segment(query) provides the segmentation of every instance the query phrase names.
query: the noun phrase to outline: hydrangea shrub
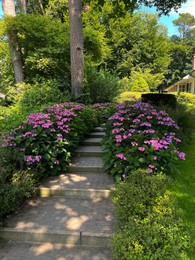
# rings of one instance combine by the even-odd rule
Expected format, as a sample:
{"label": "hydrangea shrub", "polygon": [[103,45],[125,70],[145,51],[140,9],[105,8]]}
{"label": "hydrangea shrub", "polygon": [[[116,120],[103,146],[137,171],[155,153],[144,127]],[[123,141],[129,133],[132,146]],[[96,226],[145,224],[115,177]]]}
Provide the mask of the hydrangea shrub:
{"label": "hydrangea shrub", "polygon": [[70,161],[71,154],[75,149],[82,138],[92,129],[100,123],[99,110],[102,108],[97,105],[97,108],[89,107],[76,103],[68,102],[66,103],[52,106],[45,108],[42,112],[29,115],[26,120],[16,128],[12,130],[3,142],[2,145],[5,149],[9,149],[18,154],[17,159],[15,155],[15,166],[24,169],[29,168],[41,175],[44,174],[50,175],[51,174],[56,174],[61,171],[65,170]]}
{"label": "hydrangea shrub", "polygon": [[115,179],[127,176],[130,172],[139,168],[145,169],[145,172],[149,174],[157,173],[165,170],[165,172],[173,169],[176,161],[179,159],[185,160],[185,153],[179,151],[178,147],[182,140],[176,136],[179,127],[176,123],[164,110],[158,111],[150,104],[142,102],[138,102],[134,104],[127,102],[115,106],[116,112],[108,119],[107,128],[107,134],[104,143],[106,153],[105,160],[105,167],[115,178]]}

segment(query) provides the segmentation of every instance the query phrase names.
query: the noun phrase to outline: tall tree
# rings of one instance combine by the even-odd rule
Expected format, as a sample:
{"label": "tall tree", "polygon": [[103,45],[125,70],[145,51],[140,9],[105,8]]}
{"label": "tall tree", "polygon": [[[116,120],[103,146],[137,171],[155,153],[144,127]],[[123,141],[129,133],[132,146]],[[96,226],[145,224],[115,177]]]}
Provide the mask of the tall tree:
{"label": "tall tree", "polygon": [[70,45],[71,67],[71,88],[73,96],[76,97],[80,96],[83,93],[82,86],[84,79],[84,63],[83,48],[83,44],[82,23],[82,9],[81,0],[69,0],[69,7],[70,29]]}
{"label": "tall tree", "polygon": [[[70,28],[70,34],[71,34],[70,38],[71,50],[71,64],[72,86],[72,91],[73,95],[78,96],[82,93],[82,86],[84,78],[84,73],[83,50],[82,27],[81,1],[82,0],[69,0]],[[176,11],[180,6],[188,0],[174,0],[170,1],[158,0],[131,0],[133,1],[125,0],[111,0],[114,6],[120,8],[114,8],[119,10],[118,14],[121,15],[124,11],[124,10],[134,12],[133,11],[137,8],[142,4],[150,7],[155,6],[157,10],[160,14],[167,14],[174,8]],[[108,1],[104,0],[98,0],[97,3],[98,6],[102,6]],[[121,8],[121,1],[124,5],[124,9],[123,11]],[[90,0],[87,1],[90,2]]]}
{"label": "tall tree", "polygon": [[20,0],[19,5],[20,3],[20,7],[21,13],[26,14],[27,13],[26,4],[26,0]]}
{"label": "tall tree", "polygon": [[[15,78],[15,82],[18,83],[20,83],[24,81],[24,77],[23,62],[22,55],[20,47],[18,43],[17,36],[14,30],[8,30],[8,37],[11,53],[12,62],[14,71]],[[12,17],[16,16],[15,5],[14,0],[2,0],[2,7],[4,14],[5,17]]]}
{"label": "tall tree", "polygon": [[189,13],[181,13],[183,14],[179,14],[179,18],[173,21],[173,24],[178,27],[178,30],[180,35],[180,39],[183,40],[188,38],[189,40],[195,33],[195,29],[194,31],[195,23],[195,17]]}

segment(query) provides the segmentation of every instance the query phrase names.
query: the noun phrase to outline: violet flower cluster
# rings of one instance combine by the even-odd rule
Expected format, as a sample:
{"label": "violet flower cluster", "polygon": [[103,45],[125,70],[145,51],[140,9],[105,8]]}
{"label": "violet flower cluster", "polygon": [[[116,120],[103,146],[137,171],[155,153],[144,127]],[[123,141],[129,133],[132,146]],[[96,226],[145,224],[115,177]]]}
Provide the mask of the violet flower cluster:
{"label": "violet flower cluster", "polygon": [[43,112],[32,114],[27,117],[26,121],[11,131],[3,141],[2,146],[6,148],[17,150],[18,158],[23,158],[22,164],[41,172],[55,173],[66,168],[70,159],[71,152],[77,145],[81,137],[85,134],[89,127],[95,127],[94,122],[92,122],[96,115],[95,109],[92,110],[82,104],[68,102],[63,104],[59,104],[45,108]]}
{"label": "violet flower cluster", "polygon": [[147,173],[156,173],[162,171],[167,171],[173,168],[175,162],[179,159],[185,160],[185,153],[179,151],[178,148],[179,143],[181,143],[181,139],[177,137],[177,132],[179,127],[175,121],[163,110],[158,112],[153,106],[147,103],[139,102],[133,104],[129,102],[116,105],[116,112],[108,118],[109,122],[110,134],[104,142],[107,149],[111,148],[112,152],[109,156],[105,157],[105,162],[106,168],[113,176],[118,175],[122,176],[127,175],[133,170],[140,168],[144,168]]}

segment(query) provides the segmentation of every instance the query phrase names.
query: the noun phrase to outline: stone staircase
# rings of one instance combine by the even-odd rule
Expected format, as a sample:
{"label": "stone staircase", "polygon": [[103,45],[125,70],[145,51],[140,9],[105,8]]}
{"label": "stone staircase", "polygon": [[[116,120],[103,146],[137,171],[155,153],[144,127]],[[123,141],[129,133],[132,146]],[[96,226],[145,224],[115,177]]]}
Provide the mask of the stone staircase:
{"label": "stone staircase", "polygon": [[104,134],[102,127],[97,127],[81,144],[66,173],[56,177],[51,177],[42,183],[37,190],[37,196],[28,201],[16,216],[10,219],[6,227],[0,230],[0,260],[36,259],[85,260],[91,259],[96,260],[106,260],[111,259],[110,240],[114,232],[113,213],[113,206],[109,195],[111,187],[113,187],[113,179],[104,172],[102,159],[103,151],[100,142]]}

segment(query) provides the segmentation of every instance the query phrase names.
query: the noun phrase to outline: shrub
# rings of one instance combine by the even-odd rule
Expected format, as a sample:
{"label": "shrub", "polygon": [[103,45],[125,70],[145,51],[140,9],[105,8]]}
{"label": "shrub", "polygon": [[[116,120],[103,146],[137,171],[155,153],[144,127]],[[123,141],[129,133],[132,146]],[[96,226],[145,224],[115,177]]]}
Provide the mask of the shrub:
{"label": "shrub", "polygon": [[195,102],[195,95],[190,93],[178,92],[177,100],[181,103],[187,103],[185,102],[192,104],[194,104]]}
{"label": "shrub", "polygon": [[130,177],[127,177],[124,182],[118,184],[112,194],[117,220],[117,229],[112,241],[113,247],[113,258],[118,260],[135,259],[139,260],[146,259],[188,259],[185,250],[188,246],[189,242],[189,238],[185,231],[183,223],[180,218],[180,214],[176,209],[176,204],[169,192],[166,191],[168,183],[169,183],[166,176],[162,174],[156,175],[147,175],[144,170],[140,169],[131,173]]}
{"label": "shrub", "polygon": [[62,102],[69,101],[70,97],[68,93],[69,92],[63,92],[59,90],[59,86],[55,80],[42,80],[41,82],[37,82],[33,84],[25,84],[27,83],[18,84],[15,88],[11,86],[10,90],[7,95],[8,100],[19,106],[24,109],[24,108],[28,108],[29,110],[36,106],[37,107],[41,107],[45,105],[56,103],[60,103]]}
{"label": "shrub", "polygon": [[104,144],[106,153],[104,158],[105,162],[105,168],[116,180],[121,178],[121,176],[129,174],[132,171],[139,168],[144,168],[147,173],[155,173],[160,172],[166,169],[167,172],[174,169],[175,163],[178,159],[185,159],[185,154],[178,151],[178,144],[182,142],[177,136],[177,132],[179,128],[175,121],[163,110],[158,112],[154,107],[146,103],[139,102],[134,104],[127,102],[126,103],[117,105],[116,108],[116,112],[108,119],[107,126],[107,134],[104,140]]}
{"label": "shrub", "polygon": [[10,182],[1,182],[0,187],[0,225],[3,225],[4,222],[7,217],[12,214],[17,212],[18,209],[22,202],[32,194],[34,186],[36,182],[34,175],[27,171],[20,171],[12,173],[14,174]]}
{"label": "shrub", "polygon": [[8,107],[2,107],[2,111],[0,113],[0,132],[7,132],[14,128],[14,127],[19,126],[20,123],[25,120],[26,116],[32,113],[38,112],[44,107],[61,102],[69,101],[70,97],[67,91],[60,91],[59,86],[55,80],[43,80],[34,84],[29,84],[23,83],[18,85],[14,87],[12,86],[7,94],[7,98],[12,105]]}
{"label": "shrub", "polygon": [[[43,110],[43,112],[29,115],[26,121],[21,124],[12,131],[3,142],[2,146],[5,147],[5,151],[8,155],[5,160],[9,166],[11,162],[18,169],[24,169],[29,168],[38,174],[40,178],[44,175],[56,174],[61,171],[66,169],[70,159],[71,153],[75,148],[86,133],[87,133],[98,124],[97,111],[91,108],[88,108],[81,104],[65,103],[48,107]],[[8,151],[12,149],[14,154],[10,157]]]}
{"label": "shrub", "polygon": [[124,78],[120,79],[118,83],[119,85],[120,90],[123,91],[127,92],[131,90],[131,82],[130,78],[126,77],[122,77]]}
{"label": "shrub", "polygon": [[195,114],[189,110],[182,104],[178,104],[176,108],[174,109],[170,107],[164,106],[165,107],[161,106],[157,108],[160,109],[166,109],[166,110],[168,113],[175,121],[179,127],[179,128],[177,131],[177,136],[182,139],[184,143],[187,142],[189,142],[191,139],[192,133],[194,132],[195,126]]}
{"label": "shrub", "polygon": [[152,94],[142,94],[142,102],[151,103],[153,105],[159,106],[160,105],[164,105],[169,106],[173,108],[176,108],[177,104],[177,100],[175,95],[171,94],[162,94],[152,93],[154,94],[150,93]]}
{"label": "shrub", "polygon": [[150,90],[148,85],[144,78],[140,77],[142,78],[137,79],[132,82],[131,92],[150,92]]}
{"label": "shrub", "polygon": [[89,66],[86,70],[86,75],[87,73],[85,88],[89,91],[92,103],[111,102],[112,102],[117,95],[119,91],[118,80],[118,78],[110,73],[110,72],[102,70],[98,71],[94,68]]}

